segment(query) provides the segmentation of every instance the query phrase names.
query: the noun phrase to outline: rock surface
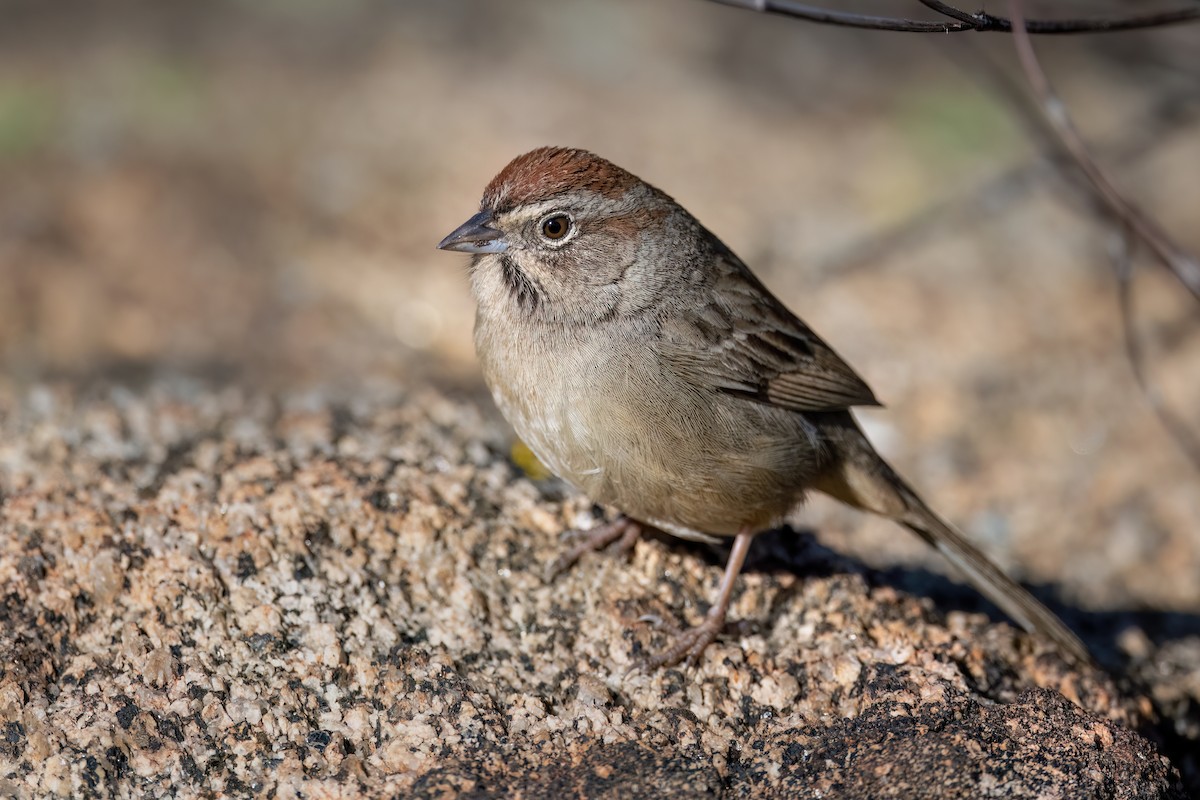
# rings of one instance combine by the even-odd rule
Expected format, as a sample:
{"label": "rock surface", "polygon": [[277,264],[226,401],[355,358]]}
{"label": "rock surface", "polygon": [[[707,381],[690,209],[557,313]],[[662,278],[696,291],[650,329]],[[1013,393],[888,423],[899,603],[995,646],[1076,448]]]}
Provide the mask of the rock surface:
{"label": "rock surface", "polygon": [[136,388],[0,387],[0,794],[17,797],[203,795],[298,797],[418,796],[627,797],[650,786],[659,796],[1182,798],[1178,772],[1159,749],[1178,755],[1196,741],[1197,673],[1185,641],[1161,658],[1149,641],[1133,678],[1070,667],[1042,644],[1008,626],[908,592],[914,574],[876,572],[824,548],[807,531],[779,530],[757,541],[725,634],[694,668],[640,671],[637,659],[665,645],[672,621],[698,621],[719,580],[721,555],[671,540],[640,541],[629,560],[590,556],[552,584],[540,578],[567,528],[592,524],[600,510],[553,482],[533,483],[508,461],[508,433],[474,404],[425,390],[403,394],[366,390],[348,400],[317,392],[267,396],[171,379]]}

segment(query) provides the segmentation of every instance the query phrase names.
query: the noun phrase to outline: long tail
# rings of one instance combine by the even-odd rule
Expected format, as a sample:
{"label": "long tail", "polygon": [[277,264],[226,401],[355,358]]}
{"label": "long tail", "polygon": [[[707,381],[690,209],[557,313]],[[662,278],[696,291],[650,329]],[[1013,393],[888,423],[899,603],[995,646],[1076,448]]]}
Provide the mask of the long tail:
{"label": "long tail", "polygon": [[937,550],[964,575],[977,590],[1028,631],[1041,633],[1056,643],[1060,651],[1082,664],[1091,663],[1091,657],[1082,641],[1052,612],[1006,574],[955,529],[933,512],[920,497],[874,450],[848,414],[847,425],[835,424],[827,432],[837,443],[843,459],[824,476],[817,488],[850,505],[888,517],[910,529]]}

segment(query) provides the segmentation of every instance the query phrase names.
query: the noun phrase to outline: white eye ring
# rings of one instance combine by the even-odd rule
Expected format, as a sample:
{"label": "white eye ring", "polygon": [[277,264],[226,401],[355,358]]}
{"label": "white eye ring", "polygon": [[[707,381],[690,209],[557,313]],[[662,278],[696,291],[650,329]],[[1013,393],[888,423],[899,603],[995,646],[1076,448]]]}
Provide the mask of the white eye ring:
{"label": "white eye ring", "polygon": [[537,225],[538,234],[544,242],[553,246],[560,246],[572,237],[576,230],[573,218],[567,213],[560,211],[556,211],[542,218]]}

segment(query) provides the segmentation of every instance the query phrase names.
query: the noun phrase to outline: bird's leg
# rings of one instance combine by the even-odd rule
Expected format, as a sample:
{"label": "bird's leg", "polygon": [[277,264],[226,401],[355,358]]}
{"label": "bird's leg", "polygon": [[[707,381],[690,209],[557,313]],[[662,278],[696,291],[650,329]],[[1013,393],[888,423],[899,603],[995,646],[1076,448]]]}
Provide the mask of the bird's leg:
{"label": "bird's leg", "polygon": [[650,669],[672,665],[686,658],[690,662],[697,660],[702,652],[719,634],[723,628],[734,590],[736,579],[744,564],[754,533],[748,529],[743,529],[735,539],[718,592],[717,601],[710,609],[703,622],[679,634],[669,649],[646,661],[646,667]]}
{"label": "bird's leg", "polygon": [[636,543],[641,533],[641,526],[633,520],[622,515],[612,521],[598,525],[583,533],[581,539],[558,557],[549,567],[546,572],[546,579],[550,580],[571,566],[585,554],[603,549],[615,541],[614,552],[621,554],[628,552]]}

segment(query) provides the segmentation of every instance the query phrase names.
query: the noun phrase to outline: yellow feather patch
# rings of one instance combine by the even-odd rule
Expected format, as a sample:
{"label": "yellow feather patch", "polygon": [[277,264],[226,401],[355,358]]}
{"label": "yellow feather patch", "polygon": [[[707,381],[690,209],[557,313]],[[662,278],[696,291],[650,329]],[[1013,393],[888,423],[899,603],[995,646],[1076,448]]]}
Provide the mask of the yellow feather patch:
{"label": "yellow feather patch", "polygon": [[529,447],[520,440],[516,440],[510,450],[510,458],[514,464],[520,468],[528,478],[535,481],[549,479],[554,474],[542,463]]}

